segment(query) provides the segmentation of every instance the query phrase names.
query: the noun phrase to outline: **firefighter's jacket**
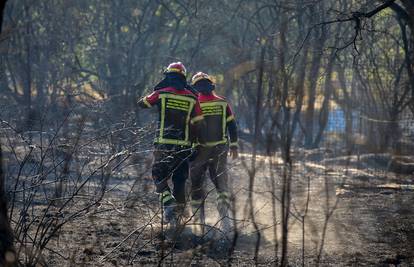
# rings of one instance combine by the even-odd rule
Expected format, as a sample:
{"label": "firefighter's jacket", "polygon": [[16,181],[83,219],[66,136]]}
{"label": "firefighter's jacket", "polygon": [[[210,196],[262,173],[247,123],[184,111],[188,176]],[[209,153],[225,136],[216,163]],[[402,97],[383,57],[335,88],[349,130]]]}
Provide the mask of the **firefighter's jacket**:
{"label": "firefighter's jacket", "polygon": [[206,139],[204,143],[205,146],[215,146],[221,144],[226,144],[228,141],[228,133],[230,140],[230,147],[237,147],[238,138],[237,133],[237,126],[233,112],[229,104],[224,98],[213,93],[209,94],[199,94],[198,98],[204,117],[206,127],[205,134],[204,138]]}
{"label": "firefighter's jacket", "polygon": [[167,144],[183,146],[191,146],[192,140],[192,126],[203,119],[203,115],[196,95],[188,89],[183,89],[179,90],[173,87],[165,87],[157,90],[146,96],[139,101],[140,106],[149,108],[156,105],[159,110],[159,122],[157,134],[154,143],[157,144]]}

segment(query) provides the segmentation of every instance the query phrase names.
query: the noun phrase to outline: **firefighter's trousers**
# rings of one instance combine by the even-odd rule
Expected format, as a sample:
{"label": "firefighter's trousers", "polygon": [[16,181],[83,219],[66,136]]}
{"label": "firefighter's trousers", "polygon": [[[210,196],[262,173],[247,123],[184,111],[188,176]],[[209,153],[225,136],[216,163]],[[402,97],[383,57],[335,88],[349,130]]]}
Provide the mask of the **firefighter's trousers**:
{"label": "firefighter's trousers", "polygon": [[189,166],[188,165],[188,158],[191,153],[191,148],[189,147],[165,144],[155,144],[154,159],[152,170],[152,174],[156,187],[157,193],[162,193],[171,190],[168,184],[168,181],[171,177],[173,185],[172,194],[178,204],[182,204],[184,207],[185,201],[185,184],[188,177]]}
{"label": "firefighter's trousers", "polygon": [[201,224],[205,224],[204,206],[206,195],[204,185],[207,169],[211,179],[217,191],[217,207],[222,221],[227,219],[230,206],[230,195],[228,186],[227,165],[227,160],[228,146],[224,144],[211,147],[207,147],[199,146],[197,150],[197,155],[192,163],[190,167],[191,185],[192,209],[195,214],[196,219],[199,219]]}

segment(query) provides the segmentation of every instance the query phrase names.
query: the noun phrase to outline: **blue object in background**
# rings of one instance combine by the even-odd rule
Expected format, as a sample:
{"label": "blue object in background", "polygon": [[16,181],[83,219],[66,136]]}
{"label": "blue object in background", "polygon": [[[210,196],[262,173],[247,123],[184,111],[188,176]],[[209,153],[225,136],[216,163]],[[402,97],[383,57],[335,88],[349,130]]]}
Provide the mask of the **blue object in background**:
{"label": "blue object in background", "polygon": [[346,123],[345,118],[345,114],[343,110],[341,109],[335,109],[331,111],[330,111],[326,128],[326,131],[331,132],[345,131],[345,127]]}
{"label": "blue object in background", "polygon": [[[330,111],[326,128],[327,133],[328,132],[345,132],[346,124],[345,112],[342,109],[338,108]],[[353,131],[355,131],[358,127],[359,122],[358,118],[359,118],[358,112],[354,111],[352,113]]]}

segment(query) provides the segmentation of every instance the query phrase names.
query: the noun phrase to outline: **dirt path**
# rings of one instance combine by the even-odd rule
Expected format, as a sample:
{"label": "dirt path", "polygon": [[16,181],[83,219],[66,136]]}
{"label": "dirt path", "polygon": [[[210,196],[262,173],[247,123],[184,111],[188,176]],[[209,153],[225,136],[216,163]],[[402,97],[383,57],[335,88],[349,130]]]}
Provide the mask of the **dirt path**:
{"label": "dirt path", "polygon": [[[320,266],[385,266],[389,263],[400,263],[404,266],[414,266],[414,192],[409,185],[414,184],[414,176],[400,176],[385,172],[373,172],[368,169],[360,170],[352,166],[330,165],[321,161],[304,161],[293,164],[291,213],[289,229],[289,259],[293,266],[301,265],[303,233],[302,228],[302,217],[308,203],[308,210],[304,224],[305,266],[314,266],[321,250]],[[107,196],[86,217],[74,220],[62,229],[59,236],[47,246],[54,249],[45,250],[45,260],[52,266],[127,266],[152,266],[158,264],[161,255],[165,256],[164,263],[168,265],[173,263],[179,266],[217,266],[227,262],[226,258],[217,257],[202,246],[195,247],[188,227],[182,235],[182,241],[178,249],[171,249],[171,246],[162,246],[160,235],[160,219],[156,196],[149,175],[138,181],[133,179],[137,171],[133,165],[125,167],[118,173],[111,177]],[[277,227],[277,239],[280,247],[280,194],[281,182],[280,159],[273,159],[277,164],[269,169],[267,157],[259,157],[254,190],[254,203],[255,217],[262,234],[259,263],[265,267],[275,263],[275,224]],[[229,173],[235,199],[237,225],[240,233],[232,263],[237,266],[250,266],[254,264],[253,259],[256,236],[246,209],[249,177],[240,160],[229,163]],[[216,192],[213,189],[207,199],[207,223],[213,225],[217,223],[217,212],[215,206]],[[249,154],[244,154],[244,161],[249,162]],[[272,181],[276,190],[272,193]],[[212,189],[211,182],[207,188]]]}
{"label": "dirt path", "polygon": [[[411,223],[414,219],[414,193],[413,189],[414,175],[401,176],[390,172],[380,172],[368,169],[360,170],[351,167],[308,161],[303,161],[293,165],[292,190],[292,203],[289,233],[289,243],[292,260],[299,264],[298,260],[302,253],[302,217],[305,211],[309,192],[308,212],[305,218],[304,232],[306,261],[311,267],[315,262],[316,257],[322,251],[320,265],[339,265],[348,266],[356,264],[361,265],[376,266],[390,262],[405,264],[410,267],[414,262],[414,227]],[[274,255],[274,216],[272,212],[272,201],[275,200],[277,221],[280,225],[280,201],[272,197],[271,187],[271,180],[276,179],[276,197],[281,196],[280,187],[281,181],[280,172],[276,169],[258,172],[255,184],[255,207],[257,221],[263,229],[264,242],[261,251],[264,259]],[[247,219],[242,211],[247,199],[248,177],[241,167],[232,169],[233,185],[237,198],[238,220]],[[252,231],[251,227],[247,227],[246,232]],[[252,253],[254,245],[248,250]]]}

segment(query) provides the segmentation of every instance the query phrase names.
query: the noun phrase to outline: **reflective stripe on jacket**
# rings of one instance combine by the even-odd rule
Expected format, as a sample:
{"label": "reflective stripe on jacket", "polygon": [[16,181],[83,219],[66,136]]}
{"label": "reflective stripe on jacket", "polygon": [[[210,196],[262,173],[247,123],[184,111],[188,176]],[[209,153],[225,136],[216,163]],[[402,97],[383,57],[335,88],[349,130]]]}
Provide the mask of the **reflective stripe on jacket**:
{"label": "reflective stripe on jacket", "polygon": [[141,100],[146,107],[150,107],[157,105],[159,109],[159,126],[155,140],[155,143],[164,144],[170,144],[187,146],[191,146],[190,131],[190,126],[198,121],[203,120],[203,115],[196,95],[187,89],[178,90],[173,87],[167,87],[155,91]]}
{"label": "reflective stripe on jacket", "polygon": [[227,101],[222,97],[216,95],[214,93],[210,94],[199,94],[198,98],[204,117],[206,124],[206,139],[205,146],[213,146],[221,144],[226,144],[228,141],[227,131],[229,131],[230,137],[230,146],[237,146],[237,130],[234,116],[231,108]]}

